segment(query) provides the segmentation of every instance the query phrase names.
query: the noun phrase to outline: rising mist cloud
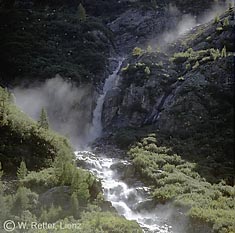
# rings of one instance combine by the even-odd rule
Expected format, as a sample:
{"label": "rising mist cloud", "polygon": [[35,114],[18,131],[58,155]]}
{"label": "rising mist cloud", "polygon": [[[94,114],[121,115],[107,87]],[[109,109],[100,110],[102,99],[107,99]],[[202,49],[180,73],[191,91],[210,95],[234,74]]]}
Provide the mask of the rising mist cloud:
{"label": "rising mist cloud", "polygon": [[169,21],[170,20],[176,21],[171,23],[175,26],[173,27],[175,28],[167,29],[160,35],[155,39],[148,43],[154,48],[159,47],[161,47],[172,42],[190,30],[198,25],[202,24],[207,23],[215,18],[216,15],[219,15],[223,13],[229,7],[229,3],[232,3],[234,6],[234,0],[227,0],[222,3],[217,2],[208,9],[206,9],[198,16],[190,14],[185,14],[181,12],[180,11],[175,5],[171,4],[165,9],[170,17]]}
{"label": "rising mist cloud", "polygon": [[92,98],[93,92],[92,87],[88,85],[79,87],[72,83],[64,80],[61,76],[57,75],[56,77],[48,80],[44,83],[39,85],[34,85],[28,88],[22,87],[16,87],[13,91],[16,98],[16,104],[26,113],[34,119],[38,120],[42,108],[45,108],[47,111],[51,128],[59,132],[64,136],[68,136],[75,147],[80,148],[87,143],[89,135],[88,134],[91,120],[92,106]]}

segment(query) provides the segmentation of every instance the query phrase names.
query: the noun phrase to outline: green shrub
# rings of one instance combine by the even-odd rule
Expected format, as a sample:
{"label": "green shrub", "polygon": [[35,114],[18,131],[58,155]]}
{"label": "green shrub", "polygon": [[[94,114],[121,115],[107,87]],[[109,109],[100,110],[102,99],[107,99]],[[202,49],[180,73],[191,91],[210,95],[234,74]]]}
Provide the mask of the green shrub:
{"label": "green shrub", "polygon": [[150,75],[151,72],[149,67],[147,65],[144,70],[144,72],[148,75]]}
{"label": "green shrub", "polygon": [[132,55],[135,56],[139,56],[143,54],[144,52],[141,48],[137,47],[135,47],[132,52]]}
{"label": "green shrub", "polygon": [[129,154],[132,159],[136,172],[138,172],[142,175],[143,179],[153,187],[152,196],[159,202],[164,203],[170,200],[176,205],[181,207],[185,207],[190,218],[194,220],[199,220],[203,223],[210,223],[211,228],[219,233],[229,232],[231,233],[234,226],[234,212],[235,204],[234,200],[235,196],[235,188],[231,186],[227,185],[223,182],[212,185],[209,183],[196,172],[197,167],[195,163],[187,162],[178,155],[174,154],[171,149],[165,147],[161,147],[156,144],[157,140],[155,135],[150,137],[144,138],[129,150]]}
{"label": "green shrub", "polygon": [[92,212],[90,213],[88,212],[83,214],[81,221],[81,232],[85,232],[90,233],[94,232],[101,233],[105,232],[120,233],[134,233],[132,232],[138,233],[142,233],[142,229],[139,226],[135,221],[128,221],[124,218],[117,215],[118,214],[113,214],[106,212],[107,213],[96,212]]}
{"label": "green shrub", "polygon": [[196,62],[192,68],[193,69],[195,69],[199,67],[199,62],[197,60]]}

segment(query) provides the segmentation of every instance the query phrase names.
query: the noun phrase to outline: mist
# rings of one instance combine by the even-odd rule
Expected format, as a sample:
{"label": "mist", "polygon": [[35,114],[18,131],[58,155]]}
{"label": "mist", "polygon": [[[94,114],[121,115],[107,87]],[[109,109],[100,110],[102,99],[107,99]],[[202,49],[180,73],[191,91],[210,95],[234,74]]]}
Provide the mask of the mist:
{"label": "mist", "polygon": [[160,35],[155,39],[149,42],[150,45],[154,48],[161,47],[166,45],[174,41],[178,38],[186,33],[195,27],[201,24],[207,23],[212,20],[218,15],[219,15],[225,11],[229,6],[230,2],[233,6],[234,4],[234,0],[230,1],[231,0],[228,0],[223,3],[214,2],[216,3],[211,7],[203,12],[198,16],[190,14],[185,14],[181,12],[180,11],[175,5],[169,4],[169,6],[165,9],[170,17],[169,21],[170,20],[175,21],[173,22],[174,28],[168,29],[167,29]]}
{"label": "mist", "polygon": [[39,120],[40,113],[42,108],[46,109],[49,119],[50,127],[61,134],[69,138],[71,142],[76,149],[80,148],[84,148],[89,140],[89,131],[92,114],[93,98],[93,90],[91,86],[87,85],[78,87],[71,82],[65,81],[61,76],[57,75],[56,77],[48,80],[42,84],[35,84],[30,87],[17,87],[12,90],[15,96],[16,105],[22,109],[27,114],[35,120]]}

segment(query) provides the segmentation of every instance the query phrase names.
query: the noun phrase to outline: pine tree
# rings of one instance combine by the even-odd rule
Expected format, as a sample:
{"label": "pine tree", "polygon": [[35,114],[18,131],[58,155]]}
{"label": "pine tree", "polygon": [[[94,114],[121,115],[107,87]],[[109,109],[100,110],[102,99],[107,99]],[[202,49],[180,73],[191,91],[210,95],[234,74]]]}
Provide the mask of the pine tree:
{"label": "pine tree", "polygon": [[40,127],[45,129],[49,129],[49,123],[46,111],[43,107],[40,114],[40,118],[38,122],[39,126]]}
{"label": "pine tree", "polygon": [[17,176],[19,180],[23,180],[26,176],[28,172],[26,165],[24,161],[23,160],[20,164],[20,168],[19,166],[17,173]]}
{"label": "pine tree", "polygon": [[72,215],[73,213],[74,218],[77,218],[78,216],[79,206],[78,197],[77,199],[77,194],[74,192],[71,197]]}
{"label": "pine tree", "polygon": [[82,4],[80,3],[78,7],[78,16],[80,21],[82,22],[86,21],[86,11]]}
{"label": "pine tree", "polygon": [[77,194],[78,199],[79,203],[84,204],[86,204],[90,196],[89,190],[89,186],[87,182],[87,178],[85,174],[81,173],[83,172],[78,170],[74,173],[74,176],[72,180],[71,187],[73,192]]}
{"label": "pine tree", "polygon": [[9,95],[8,91],[3,89],[0,86],[0,123],[3,125],[7,124],[7,116],[9,112]]}
{"label": "pine tree", "polygon": [[16,215],[21,216],[21,215],[24,211],[28,209],[29,205],[29,199],[27,193],[28,195],[28,189],[24,187],[19,187],[15,196],[15,202],[14,200],[13,210]]}

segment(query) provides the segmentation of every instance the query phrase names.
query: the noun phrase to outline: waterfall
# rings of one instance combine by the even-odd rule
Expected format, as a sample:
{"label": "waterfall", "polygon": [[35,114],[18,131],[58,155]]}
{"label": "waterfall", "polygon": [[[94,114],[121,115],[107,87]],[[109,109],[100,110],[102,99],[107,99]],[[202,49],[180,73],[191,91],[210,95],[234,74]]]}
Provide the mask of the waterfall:
{"label": "waterfall", "polygon": [[137,221],[142,228],[145,233],[173,233],[184,232],[182,231],[173,231],[169,218],[171,211],[166,205],[162,208],[153,204],[149,193],[149,188],[145,187],[143,183],[135,179],[130,182],[126,183],[122,178],[122,172],[132,164],[129,161],[122,159],[114,157],[110,157],[111,153],[110,151],[109,155],[97,154],[87,151],[76,151],[75,154],[78,161],[82,161],[84,168],[88,170],[101,180],[104,194],[106,200],[110,201],[119,214],[124,216],[127,220],[133,220]]}
{"label": "waterfall", "polygon": [[93,112],[93,117],[91,126],[89,132],[89,142],[92,142],[101,135],[102,131],[102,118],[101,120],[103,105],[107,92],[112,89],[115,85],[116,78],[118,77],[118,73],[123,62],[124,58],[118,58],[118,65],[111,75],[109,75],[109,76],[105,81],[101,95],[98,98],[96,104],[96,106]]}

